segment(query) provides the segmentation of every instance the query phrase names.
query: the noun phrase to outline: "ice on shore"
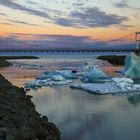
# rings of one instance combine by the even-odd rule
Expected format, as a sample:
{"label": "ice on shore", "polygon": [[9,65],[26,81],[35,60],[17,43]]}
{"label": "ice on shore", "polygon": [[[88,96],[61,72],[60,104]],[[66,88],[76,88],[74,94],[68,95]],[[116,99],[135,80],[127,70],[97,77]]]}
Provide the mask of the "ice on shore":
{"label": "ice on shore", "polygon": [[74,84],[70,85],[70,88],[79,89],[92,93],[97,94],[115,94],[128,95],[132,95],[136,92],[140,94],[140,85],[136,84],[134,84],[132,79],[126,78],[112,78],[110,82],[100,83],[86,83]]}
{"label": "ice on shore", "polygon": [[34,81],[26,82],[24,86],[25,90],[27,90],[27,91],[31,89],[37,90],[37,89],[42,87],[43,86],[49,85],[48,81],[46,80],[36,80]]}
{"label": "ice on shore", "polygon": [[137,55],[133,53],[132,53],[126,57],[125,62],[125,75],[128,77],[133,78],[131,79],[140,78],[140,56]]}

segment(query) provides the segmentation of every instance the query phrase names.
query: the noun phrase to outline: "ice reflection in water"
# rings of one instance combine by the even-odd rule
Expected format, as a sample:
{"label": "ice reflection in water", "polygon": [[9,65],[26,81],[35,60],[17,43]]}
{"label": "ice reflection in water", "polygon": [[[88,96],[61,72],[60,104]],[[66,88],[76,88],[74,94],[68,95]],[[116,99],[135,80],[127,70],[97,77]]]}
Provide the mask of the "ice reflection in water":
{"label": "ice reflection in water", "polygon": [[53,88],[43,88],[36,92],[40,93],[42,94],[38,94],[31,90],[29,94],[34,95],[33,101],[36,105],[37,109],[40,113],[48,116],[50,121],[56,122],[57,126],[61,129],[62,133],[62,140],[90,140],[94,139],[99,140],[105,139],[112,140],[125,140],[123,139],[131,140],[140,137],[138,130],[140,127],[139,116],[140,118],[140,106],[137,106],[137,108],[133,108],[133,106],[128,102],[127,98],[108,96],[99,96],[85,93],[84,91],[77,91],[79,90],[74,91],[70,89],[67,86],[59,87],[58,86]]}

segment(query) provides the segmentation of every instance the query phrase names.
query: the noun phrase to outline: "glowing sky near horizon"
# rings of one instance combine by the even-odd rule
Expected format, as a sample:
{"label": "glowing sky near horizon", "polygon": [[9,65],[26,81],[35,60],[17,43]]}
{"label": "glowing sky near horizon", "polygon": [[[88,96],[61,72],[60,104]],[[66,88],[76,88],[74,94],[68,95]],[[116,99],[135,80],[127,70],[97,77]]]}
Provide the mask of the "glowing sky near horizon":
{"label": "glowing sky near horizon", "polygon": [[3,36],[19,34],[23,34],[38,35],[38,34],[59,36],[86,36],[91,39],[100,40],[107,40],[120,37],[128,34],[132,32],[139,31],[140,27],[140,0],[0,0],[0,35]]}

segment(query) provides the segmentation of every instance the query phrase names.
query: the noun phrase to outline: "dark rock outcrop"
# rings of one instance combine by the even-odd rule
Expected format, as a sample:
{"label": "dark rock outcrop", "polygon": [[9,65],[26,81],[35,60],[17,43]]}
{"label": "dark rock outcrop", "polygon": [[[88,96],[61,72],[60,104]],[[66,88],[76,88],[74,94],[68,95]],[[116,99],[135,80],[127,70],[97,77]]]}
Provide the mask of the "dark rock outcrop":
{"label": "dark rock outcrop", "polygon": [[12,65],[11,63],[5,60],[0,59],[0,69],[2,67],[6,67]]}
{"label": "dark rock outcrop", "polygon": [[25,94],[24,90],[25,89],[14,86],[7,80],[4,77],[0,75],[0,140],[60,140],[60,132],[54,124],[49,122],[46,116],[41,117],[36,111],[34,105],[31,101],[31,96]]}
{"label": "dark rock outcrop", "polygon": [[114,65],[124,65],[125,63],[125,57],[127,56],[119,55],[104,55],[106,56],[101,56],[97,57],[97,59],[104,60],[105,60]]}

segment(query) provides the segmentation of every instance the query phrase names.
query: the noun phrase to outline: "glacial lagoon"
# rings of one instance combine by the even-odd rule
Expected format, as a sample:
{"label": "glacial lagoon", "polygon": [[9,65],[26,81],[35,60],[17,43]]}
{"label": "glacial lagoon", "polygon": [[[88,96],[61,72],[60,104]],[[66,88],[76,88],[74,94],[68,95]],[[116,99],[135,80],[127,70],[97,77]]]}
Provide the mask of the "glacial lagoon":
{"label": "glacial lagoon", "polygon": [[[106,95],[97,95],[81,90],[74,90],[70,88],[68,83],[68,85],[64,85],[44,86],[35,90],[32,89],[26,93],[33,96],[32,100],[36,106],[38,112],[43,115],[47,115],[50,121],[54,122],[60,129],[62,134],[62,140],[93,140],[91,139],[100,140],[106,139],[109,140],[138,140],[140,137],[139,129],[140,131],[140,95],[138,94],[131,96],[120,96],[122,95],[115,96],[110,94]],[[4,75],[7,78],[14,84],[20,87],[23,86],[26,82],[30,82],[35,80],[35,78],[41,75],[47,70],[64,70],[69,69],[78,70],[82,67],[87,63],[91,62],[95,65],[99,65],[107,75],[115,77],[122,77],[122,75],[114,72],[114,71],[118,71],[123,69],[125,67],[119,66],[114,66],[105,61],[97,60],[93,57],[85,56],[84,59],[78,58],[74,58],[68,57],[65,59],[56,59],[57,57],[39,59],[37,60],[12,60],[13,66],[6,68],[0,69],[0,73]],[[79,83],[79,81],[75,79],[75,83]]]}

